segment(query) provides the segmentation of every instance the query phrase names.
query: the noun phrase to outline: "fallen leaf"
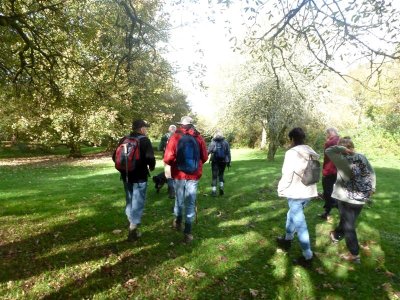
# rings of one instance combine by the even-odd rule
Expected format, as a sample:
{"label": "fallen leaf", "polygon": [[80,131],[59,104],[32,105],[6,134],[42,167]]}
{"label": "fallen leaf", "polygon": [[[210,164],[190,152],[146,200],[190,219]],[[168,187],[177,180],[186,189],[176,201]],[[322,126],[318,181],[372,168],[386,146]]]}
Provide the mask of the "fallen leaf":
{"label": "fallen leaf", "polygon": [[227,262],[228,260],[228,258],[224,256],[220,256],[219,259],[219,260],[223,262]]}
{"label": "fallen leaf", "polygon": [[101,272],[109,275],[112,275],[113,271],[112,266],[108,264],[101,266]]}
{"label": "fallen leaf", "polygon": [[175,267],[175,272],[186,278],[189,277],[189,273],[187,269],[183,267],[177,267],[176,269]]}
{"label": "fallen leaf", "polygon": [[326,275],[326,274],[321,267],[316,268],[315,270],[318,274],[325,275]]}
{"label": "fallen leaf", "polygon": [[324,288],[328,288],[332,290],[334,290],[333,286],[332,285],[328,283],[324,283],[323,286]]}
{"label": "fallen leaf", "polygon": [[206,276],[206,273],[202,272],[197,272],[196,275],[197,277],[202,278]]}
{"label": "fallen leaf", "polygon": [[389,271],[386,271],[385,274],[387,277],[395,277],[395,274]]}
{"label": "fallen leaf", "polygon": [[254,289],[249,289],[250,295],[253,297],[257,297],[259,293],[259,291]]}
{"label": "fallen leaf", "polygon": [[127,289],[131,291],[137,287],[138,285],[137,278],[135,277],[136,278],[129,279],[129,280],[125,282],[123,286]]}
{"label": "fallen leaf", "polygon": [[362,245],[361,243],[360,247],[365,250],[370,250],[370,248],[368,244]]}
{"label": "fallen leaf", "polygon": [[218,246],[218,248],[221,252],[222,251],[226,250],[226,246],[222,244]]}
{"label": "fallen leaf", "polygon": [[122,231],[123,230],[117,229],[116,229],[111,232],[114,234],[120,234]]}

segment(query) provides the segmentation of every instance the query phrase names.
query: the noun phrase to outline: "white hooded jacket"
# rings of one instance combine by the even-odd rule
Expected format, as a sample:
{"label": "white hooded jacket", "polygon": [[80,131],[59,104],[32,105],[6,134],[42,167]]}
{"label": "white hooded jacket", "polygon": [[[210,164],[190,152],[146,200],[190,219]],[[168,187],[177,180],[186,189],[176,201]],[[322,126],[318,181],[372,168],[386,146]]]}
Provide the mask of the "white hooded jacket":
{"label": "white hooded jacket", "polygon": [[296,199],[302,199],[309,198],[317,196],[317,188],[316,183],[308,186],[304,185],[301,181],[301,177],[307,165],[310,155],[315,159],[319,159],[319,156],[310,146],[306,145],[299,145],[290,149],[286,152],[282,169],[282,176],[279,182],[277,191],[280,197],[284,197]]}

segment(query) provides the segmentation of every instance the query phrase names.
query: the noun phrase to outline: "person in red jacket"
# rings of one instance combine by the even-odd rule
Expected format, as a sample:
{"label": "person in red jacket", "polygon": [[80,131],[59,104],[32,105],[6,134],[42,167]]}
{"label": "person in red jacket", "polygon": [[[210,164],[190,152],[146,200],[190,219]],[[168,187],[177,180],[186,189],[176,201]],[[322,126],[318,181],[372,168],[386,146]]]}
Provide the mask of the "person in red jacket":
{"label": "person in red jacket", "polygon": [[[181,118],[180,126],[171,137],[167,145],[164,156],[164,162],[171,166],[171,175],[175,182],[175,202],[174,211],[175,219],[173,225],[175,229],[180,231],[181,229],[183,218],[183,211],[185,210],[184,242],[189,243],[193,240],[192,229],[192,225],[195,215],[195,210],[198,182],[202,175],[202,170],[203,164],[208,160],[208,154],[206,144],[199,132],[194,127],[192,117],[186,116]],[[186,135],[189,135],[193,137],[195,141],[194,143],[196,148],[194,152],[197,154],[197,159],[195,167],[197,163],[197,169],[190,172],[184,171],[180,164],[181,157],[178,154],[183,145],[179,143],[184,135],[186,140]]]}
{"label": "person in red jacket", "polygon": [[[322,173],[323,177],[322,176],[323,197],[325,202],[324,206],[325,212],[319,215],[320,218],[327,220],[330,213],[333,207],[337,207],[337,201],[331,197],[333,191],[333,187],[336,181],[337,173],[337,169],[333,163],[325,153],[324,156]],[[337,130],[334,128],[328,128],[326,131],[326,135],[327,139],[324,145],[324,153],[327,148],[337,145],[339,140],[339,136]]]}

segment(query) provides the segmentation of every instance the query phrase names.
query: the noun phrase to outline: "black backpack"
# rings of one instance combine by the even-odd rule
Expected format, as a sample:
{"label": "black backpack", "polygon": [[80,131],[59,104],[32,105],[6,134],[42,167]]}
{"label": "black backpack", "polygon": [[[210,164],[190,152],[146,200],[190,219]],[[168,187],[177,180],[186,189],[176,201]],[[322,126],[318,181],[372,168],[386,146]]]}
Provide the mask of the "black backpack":
{"label": "black backpack", "polygon": [[223,142],[224,141],[216,141],[215,145],[215,149],[213,157],[213,160],[220,162],[225,162],[226,156],[225,146]]}

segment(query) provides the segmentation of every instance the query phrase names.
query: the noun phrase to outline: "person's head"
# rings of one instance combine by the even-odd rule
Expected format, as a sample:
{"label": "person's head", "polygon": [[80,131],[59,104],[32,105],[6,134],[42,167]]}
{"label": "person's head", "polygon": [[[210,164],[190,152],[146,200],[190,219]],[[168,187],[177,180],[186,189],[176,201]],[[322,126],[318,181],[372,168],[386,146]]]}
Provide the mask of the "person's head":
{"label": "person's head", "polygon": [[351,139],[350,137],[346,136],[347,137],[340,138],[338,142],[338,145],[343,146],[350,150],[354,150],[354,144]]}
{"label": "person's head", "polygon": [[177,124],[182,126],[183,127],[188,127],[193,126],[193,119],[189,116],[185,116],[183,117],[182,117],[180,122],[177,123]]}
{"label": "person's head", "polygon": [[306,137],[304,132],[302,128],[298,127],[295,128],[294,128],[289,132],[288,136],[293,146],[302,145],[304,144],[305,138]]}
{"label": "person's head", "polygon": [[224,138],[222,131],[218,130],[219,131],[216,131],[213,137],[215,139],[220,139]]}
{"label": "person's head", "polygon": [[168,130],[171,134],[175,133],[176,129],[177,129],[175,125],[170,125],[168,129]]}
{"label": "person's head", "polygon": [[134,121],[133,120],[132,126],[132,130],[135,132],[145,135],[147,134],[147,128],[151,126],[148,123],[141,119],[139,119]]}
{"label": "person's head", "polygon": [[326,134],[327,138],[332,138],[330,137],[338,136],[338,133],[337,129],[332,127],[333,128],[330,128],[326,129]]}

